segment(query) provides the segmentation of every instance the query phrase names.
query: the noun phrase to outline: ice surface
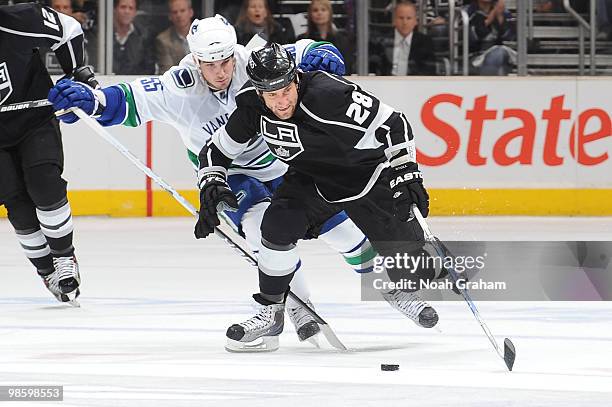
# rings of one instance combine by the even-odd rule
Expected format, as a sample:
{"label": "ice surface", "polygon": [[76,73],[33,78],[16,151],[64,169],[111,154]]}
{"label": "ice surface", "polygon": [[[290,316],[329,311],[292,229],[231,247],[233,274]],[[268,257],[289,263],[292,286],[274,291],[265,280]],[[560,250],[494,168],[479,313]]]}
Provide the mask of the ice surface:
{"label": "ice surface", "polygon": [[[273,406],[488,406],[612,406],[612,304],[598,302],[478,303],[481,313],[501,345],[504,336],[510,336],[518,349],[514,372],[508,373],[464,302],[436,303],[442,332],[419,328],[382,302],[359,302],[359,278],[322,242],[306,242],[300,246],[314,305],[352,352],[342,354],[327,347],[319,350],[298,341],[289,323],[281,338],[281,350],[265,354],[229,354],[223,349],[225,328],[252,315],[250,296],[257,288],[256,273],[214,236],[201,242],[192,238],[193,222],[190,218],[133,219],[77,218],[75,241],[83,279],[80,310],[55,302],[23,255],[7,221],[0,222],[0,385],[52,384],[65,386],[63,403],[21,403],[17,406]],[[432,230],[443,239],[546,240],[612,240],[612,219],[608,218],[442,218],[430,220]],[[398,372],[381,372],[380,363],[400,364]]]}

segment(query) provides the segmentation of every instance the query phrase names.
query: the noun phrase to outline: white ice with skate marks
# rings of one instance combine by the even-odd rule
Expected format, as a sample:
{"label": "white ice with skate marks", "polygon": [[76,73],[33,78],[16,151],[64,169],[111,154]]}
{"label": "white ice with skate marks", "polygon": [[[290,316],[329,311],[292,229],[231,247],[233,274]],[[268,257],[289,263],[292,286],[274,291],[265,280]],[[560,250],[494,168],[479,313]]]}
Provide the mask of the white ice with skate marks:
{"label": "white ice with skate marks", "polygon": [[[256,273],[214,237],[200,242],[192,238],[192,219],[111,219],[75,218],[76,245],[83,281],[80,310],[58,303],[50,296],[23,256],[7,221],[0,221],[0,327],[0,385],[47,384],[64,385],[64,402],[44,405],[79,406],[264,406],[288,404],[294,407],[318,405],[401,405],[436,406],[441,405],[594,406],[612,405],[612,304],[598,302],[532,303],[478,303],[482,315],[499,341],[510,336],[518,349],[514,372],[508,373],[463,301],[435,304],[441,319],[441,332],[419,328],[383,302],[360,303],[358,277],[321,242],[307,242],[300,247],[314,305],[352,352],[341,353],[328,347],[319,350],[298,341],[287,317],[279,351],[262,354],[230,354],[224,350],[226,328],[253,315],[249,297],[257,286]],[[557,239],[612,240],[612,219],[552,218],[442,218],[429,221],[435,234],[452,239],[524,239],[527,229],[532,240]],[[380,363],[400,364],[398,372],[381,372]],[[22,402],[20,406],[42,404]]]}

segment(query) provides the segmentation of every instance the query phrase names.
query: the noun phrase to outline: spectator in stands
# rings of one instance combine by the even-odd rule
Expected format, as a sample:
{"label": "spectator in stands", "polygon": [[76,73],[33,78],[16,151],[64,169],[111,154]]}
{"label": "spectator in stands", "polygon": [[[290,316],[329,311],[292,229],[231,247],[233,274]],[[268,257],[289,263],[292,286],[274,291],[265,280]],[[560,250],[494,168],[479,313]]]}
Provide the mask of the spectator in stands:
{"label": "spectator in stands", "polygon": [[74,0],[71,3],[71,7],[73,10],[72,16],[80,22],[84,31],[91,29],[93,25],[93,16],[95,13],[97,6],[96,1]]}
{"label": "spectator in stands", "polygon": [[427,34],[433,37],[448,37],[448,30],[449,8],[448,4],[451,1],[455,2],[455,8],[459,9],[463,3],[461,0],[451,0],[447,3],[443,5],[434,0],[429,0],[429,7],[426,8],[425,19],[424,25],[426,29]]}
{"label": "spectator in stands", "polygon": [[370,42],[370,71],[380,75],[393,75],[397,76],[410,75],[435,75],[436,68],[433,42],[430,37],[415,30],[418,23],[416,6],[413,2],[406,0],[398,0],[393,9],[393,17],[394,37],[379,36]]}
{"label": "spectator in stands", "polygon": [[292,27],[284,27],[273,19],[267,0],[244,0],[235,26],[239,44],[246,45],[255,34],[259,34],[268,41],[275,42],[282,44],[292,43],[295,39],[294,33]]}
{"label": "spectator in stands", "polygon": [[52,0],[51,3],[51,8],[60,13],[62,13],[71,16],[73,15],[72,2],[71,0]]}
{"label": "spectator in stands", "polygon": [[156,37],[155,43],[157,64],[160,73],[163,73],[173,66],[178,64],[183,57],[189,53],[189,47],[186,39],[193,17],[194,13],[191,0],[168,0],[169,16],[172,25]]}
{"label": "spectator in stands", "polygon": [[509,20],[512,16],[505,8],[504,0],[474,0],[467,9],[470,17],[470,49],[472,53],[471,60],[474,72],[480,75],[507,75],[516,63],[516,51],[503,44],[503,41],[515,40],[515,34]]}
{"label": "spectator in stands", "polygon": [[330,0],[312,0],[309,6],[307,19],[308,19],[307,31],[296,38],[299,40],[306,38],[318,41],[327,41],[333,43],[343,55],[345,60],[346,75],[352,73],[353,49],[351,40],[348,34],[345,30],[339,29],[333,24],[333,15],[332,6]]}
{"label": "spectator in stands", "polygon": [[113,57],[113,72],[116,74],[131,75],[140,74],[155,74],[155,67],[154,54],[151,39],[147,31],[144,27],[134,24],[138,6],[137,0],[114,0],[114,26]]}

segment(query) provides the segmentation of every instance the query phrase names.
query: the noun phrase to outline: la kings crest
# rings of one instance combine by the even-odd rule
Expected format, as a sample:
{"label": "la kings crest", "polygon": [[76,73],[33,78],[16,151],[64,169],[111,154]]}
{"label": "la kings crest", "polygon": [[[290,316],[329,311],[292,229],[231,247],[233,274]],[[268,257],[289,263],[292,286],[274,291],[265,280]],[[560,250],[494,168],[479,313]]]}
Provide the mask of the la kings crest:
{"label": "la kings crest", "polygon": [[0,63],[0,105],[2,104],[9,98],[13,91],[12,82],[11,82],[6,62],[2,62],[4,63]]}
{"label": "la kings crest", "polygon": [[261,128],[261,132],[272,153],[277,157],[285,161],[291,160],[304,151],[304,148],[298,134],[298,129],[296,124],[272,120],[264,116],[261,116],[260,124]]}

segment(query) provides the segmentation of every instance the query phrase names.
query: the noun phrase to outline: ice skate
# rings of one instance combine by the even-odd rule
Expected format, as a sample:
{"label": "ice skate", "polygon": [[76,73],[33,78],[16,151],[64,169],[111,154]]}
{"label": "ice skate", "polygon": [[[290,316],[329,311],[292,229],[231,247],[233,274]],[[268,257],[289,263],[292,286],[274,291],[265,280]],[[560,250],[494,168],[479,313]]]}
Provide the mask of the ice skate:
{"label": "ice skate", "polygon": [[61,302],[68,303],[76,307],[80,306],[76,299],[80,294],[80,292],[78,288],[69,294],[65,294],[60,290],[59,285],[58,272],[55,270],[50,270],[46,272],[42,270],[37,270],[38,273],[46,287],[53,295],[57,300]]}
{"label": "ice skate", "polygon": [[59,257],[53,258],[53,263],[55,271],[52,276],[53,286],[60,294],[59,300],[63,302],[68,302],[75,306],[79,306],[75,299],[80,295],[79,284],[80,286],[80,276],[78,263],[75,256],[74,255],[66,257]]}
{"label": "ice skate", "polygon": [[383,298],[394,308],[412,320],[419,326],[426,328],[433,328],[437,323],[439,318],[435,310],[425,301],[420,298],[416,293],[412,292],[409,293],[398,290],[390,290],[392,291],[382,293]]}
{"label": "ice skate", "polygon": [[[318,348],[319,346],[316,336],[320,332],[320,328],[311,315],[307,312],[305,308],[291,300],[287,301],[286,311],[295,328],[297,334],[300,341],[304,341],[307,340]],[[314,307],[309,299],[305,302],[310,308],[314,309]]]}
{"label": "ice skate", "polygon": [[284,317],[285,303],[272,303],[262,298],[260,294],[255,294],[253,297],[259,305],[259,309],[256,315],[239,324],[235,324],[229,327],[226,334],[227,338],[227,342],[225,349],[230,352],[268,352],[277,350],[279,346],[278,336],[282,333],[284,324]]}
{"label": "ice skate", "polygon": [[62,293],[67,294],[77,290],[80,284],[80,277],[78,263],[74,255],[67,257],[57,257],[53,259],[54,268],[58,274],[58,283],[59,289]]}

